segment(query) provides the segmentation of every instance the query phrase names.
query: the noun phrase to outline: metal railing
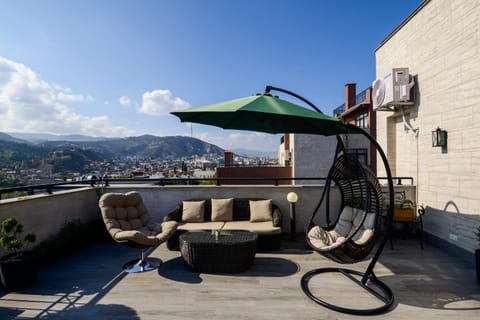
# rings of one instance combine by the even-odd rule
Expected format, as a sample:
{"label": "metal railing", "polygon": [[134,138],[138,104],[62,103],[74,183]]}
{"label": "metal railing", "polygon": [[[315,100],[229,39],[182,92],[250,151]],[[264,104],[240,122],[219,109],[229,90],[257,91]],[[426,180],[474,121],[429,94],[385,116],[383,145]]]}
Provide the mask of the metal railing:
{"label": "metal railing", "polygon": [[337,107],[333,110],[333,116],[335,116],[344,112],[345,110],[345,103]]}
{"label": "metal railing", "polygon": [[[261,182],[271,181],[272,186],[279,186],[281,181],[315,181],[322,182],[326,180],[326,177],[260,177],[238,178],[231,177],[227,178],[198,178],[188,177],[186,178],[155,178],[141,179],[137,178],[115,179],[104,178],[98,179],[94,179],[87,181],[74,181],[53,183],[4,188],[0,189],[0,200],[3,199],[3,195],[21,192],[31,195],[42,193],[52,194],[55,191],[74,189],[88,186],[93,187],[107,187],[113,184],[127,183],[128,184],[149,184],[162,186],[175,185],[200,185],[206,182],[213,182],[212,185],[221,186],[223,181],[225,185],[231,185],[231,181],[243,182],[247,185],[253,181],[263,181]],[[395,185],[402,185],[407,181],[412,186],[414,181],[412,177],[393,177]],[[387,177],[379,177],[379,181],[387,181]]]}
{"label": "metal railing", "polygon": [[367,96],[366,96],[368,88],[356,95],[356,104],[360,104],[362,102],[366,100]]}

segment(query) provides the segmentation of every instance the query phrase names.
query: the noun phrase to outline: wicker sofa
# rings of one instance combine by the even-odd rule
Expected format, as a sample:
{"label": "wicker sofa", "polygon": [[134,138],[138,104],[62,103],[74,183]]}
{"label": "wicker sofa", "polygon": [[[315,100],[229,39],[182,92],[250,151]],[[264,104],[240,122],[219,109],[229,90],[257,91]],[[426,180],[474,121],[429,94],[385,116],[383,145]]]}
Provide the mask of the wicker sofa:
{"label": "wicker sofa", "polygon": [[[179,250],[179,235],[184,232],[196,230],[247,230],[256,232],[258,234],[257,249],[262,250],[278,250],[281,244],[282,232],[282,214],[279,208],[271,200],[255,198],[250,199],[242,198],[233,198],[233,209],[232,216],[228,219],[217,219],[215,215],[212,220],[212,200],[216,203],[217,200],[227,200],[225,199],[191,199],[183,201],[171,212],[165,216],[164,221],[177,221],[178,225],[176,233],[167,240],[167,248],[171,250]],[[184,221],[185,213],[190,204],[197,202],[203,202],[203,217],[192,221]],[[254,203],[264,203],[269,200],[271,204],[270,209],[269,218],[258,219],[257,213],[251,214],[251,209],[257,211]]]}

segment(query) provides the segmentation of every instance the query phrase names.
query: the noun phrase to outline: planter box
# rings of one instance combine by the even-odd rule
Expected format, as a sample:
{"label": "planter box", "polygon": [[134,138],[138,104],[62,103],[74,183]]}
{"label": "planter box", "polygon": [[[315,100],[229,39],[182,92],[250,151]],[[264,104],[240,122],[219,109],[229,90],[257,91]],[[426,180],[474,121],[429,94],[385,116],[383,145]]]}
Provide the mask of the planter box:
{"label": "planter box", "polygon": [[0,278],[1,284],[4,289],[8,291],[14,291],[26,288],[35,283],[37,278],[37,272],[36,267],[33,262],[30,258],[18,259],[13,259],[9,260],[4,258],[0,262]]}
{"label": "planter box", "polygon": [[413,222],[414,220],[414,209],[412,208],[394,208],[394,221],[407,222]]}

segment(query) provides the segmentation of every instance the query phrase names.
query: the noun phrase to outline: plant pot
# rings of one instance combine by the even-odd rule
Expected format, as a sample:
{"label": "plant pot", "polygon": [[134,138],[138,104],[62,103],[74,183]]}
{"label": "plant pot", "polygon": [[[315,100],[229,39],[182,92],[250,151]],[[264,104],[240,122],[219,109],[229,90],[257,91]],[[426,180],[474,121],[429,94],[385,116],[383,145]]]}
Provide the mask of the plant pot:
{"label": "plant pot", "polygon": [[16,258],[12,255],[8,255],[0,259],[0,278],[2,286],[8,291],[14,291],[26,288],[35,283],[37,279],[37,270],[31,258],[27,255],[23,255],[20,257]]}
{"label": "plant pot", "polygon": [[477,283],[480,283],[480,249],[476,249],[475,252],[475,259],[476,271]]}
{"label": "plant pot", "polygon": [[414,221],[414,209],[412,208],[396,208],[395,206],[394,211],[394,221],[401,221],[410,222]]}

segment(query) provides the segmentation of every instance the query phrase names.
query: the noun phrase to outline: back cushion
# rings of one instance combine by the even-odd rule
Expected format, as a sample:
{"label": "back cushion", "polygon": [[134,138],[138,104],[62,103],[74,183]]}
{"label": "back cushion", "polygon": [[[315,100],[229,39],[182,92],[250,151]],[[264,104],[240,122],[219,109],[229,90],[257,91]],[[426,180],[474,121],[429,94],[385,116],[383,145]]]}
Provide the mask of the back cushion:
{"label": "back cushion", "polygon": [[232,221],[233,219],[233,198],[230,198],[226,199],[211,199],[211,221]]}
{"label": "back cushion", "polygon": [[201,201],[183,201],[182,210],[182,221],[187,222],[204,222],[205,210],[205,200]]}
{"label": "back cushion", "polygon": [[150,217],[139,193],[135,192],[130,192],[125,194],[113,193],[103,195],[99,202],[103,218],[107,226],[107,229],[115,228],[119,228],[123,230],[129,230],[138,229],[143,227],[150,223]]}
{"label": "back cushion", "polygon": [[[362,229],[374,229],[375,219],[375,214],[373,213],[367,213],[365,220],[362,226]],[[363,212],[364,211],[356,209],[359,211],[356,214],[355,219],[354,217],[353,225],[355,229],[360,225],[362,221]]]}
{"label": "back cushion", "polygon": [[336,224],[334,230],[339,236],[346,237],[349,233],[352,228],[354,217],[354,211],[352,207],[346,206],[345,206],[342,211]]}
{"label": "back cushion", "polygon": [[272,201],[273,200],[270,199],[266,200],[258,200],[254,201],[250,200],[249,202],[250,214],[250,222],[258,222],[271,221],[272,219]]}

